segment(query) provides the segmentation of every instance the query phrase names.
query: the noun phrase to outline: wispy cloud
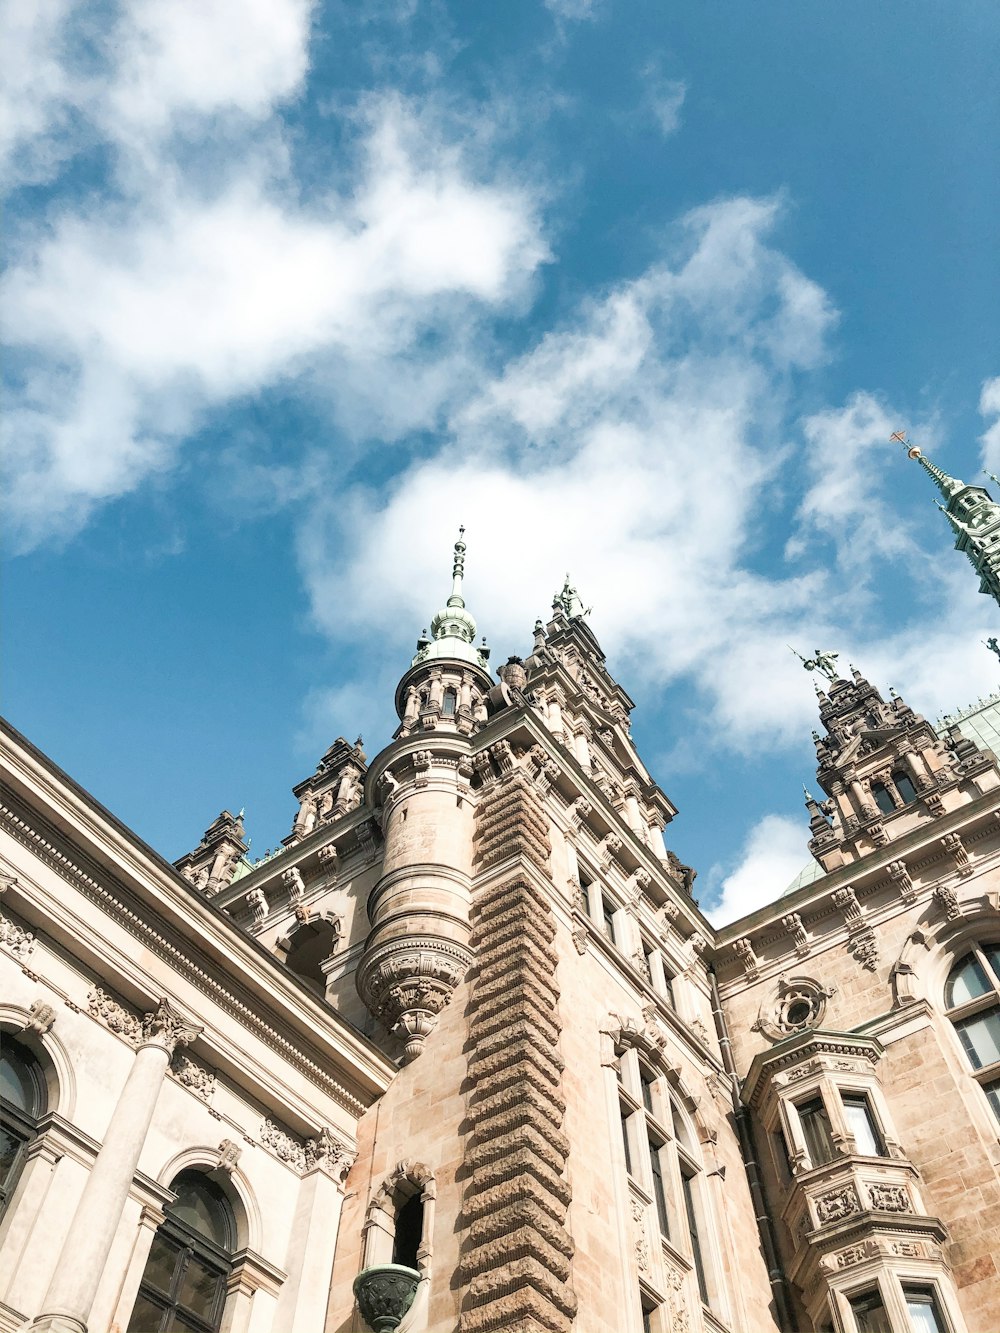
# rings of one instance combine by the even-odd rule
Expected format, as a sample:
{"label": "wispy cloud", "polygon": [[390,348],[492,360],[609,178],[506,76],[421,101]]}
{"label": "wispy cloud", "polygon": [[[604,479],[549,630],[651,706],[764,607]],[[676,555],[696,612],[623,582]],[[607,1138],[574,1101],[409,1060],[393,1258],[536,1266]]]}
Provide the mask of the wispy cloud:
{"label": "wispy cloud", "polygon": [[681,113],[689,87],[685,81],[665,77],[658,63],[652,62],[645,66],[641,72],[640,83],[643,89],[640,111],[653,122],[665,138],[677,132],[681,124]]}
{"label": "wispy cloud", "polygon": [[714,905],[706,908],[706,914],[717,927],[742,917],[771,902],[786,889],[808,860],[805,844],[808,836],[805,822],[780,815],[767,815],[750,830],[735,866],[722,880],[718,898]]}

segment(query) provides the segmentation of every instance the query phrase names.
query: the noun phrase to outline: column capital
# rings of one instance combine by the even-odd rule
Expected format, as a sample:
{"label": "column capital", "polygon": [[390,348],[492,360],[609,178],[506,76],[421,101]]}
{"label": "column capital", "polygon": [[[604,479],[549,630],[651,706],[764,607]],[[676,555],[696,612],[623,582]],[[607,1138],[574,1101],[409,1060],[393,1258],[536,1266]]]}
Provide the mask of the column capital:
{"label": "column capital", "polygon": [[172,1055],[177,1046],[191,1043],[204,1031],[202,1026],[194,1024],[175,1009],[167,998],[160,1001],[155,1011],[144,1015],[142,1021],[142,1045],[158,1045]]}

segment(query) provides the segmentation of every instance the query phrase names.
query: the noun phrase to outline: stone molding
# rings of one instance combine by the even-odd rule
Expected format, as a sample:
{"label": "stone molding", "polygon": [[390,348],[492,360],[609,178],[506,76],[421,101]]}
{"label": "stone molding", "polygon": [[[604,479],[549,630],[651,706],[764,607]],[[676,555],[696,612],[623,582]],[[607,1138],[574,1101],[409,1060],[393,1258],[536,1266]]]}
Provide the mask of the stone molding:
{"label": "stone molding", "polygon": [[95,878],[61,851],[7,805],[0,803],[0,820],[12,835],[67,881],[72,883],[92,902],[125,927],[130,934],[208,996],[241,1025],[258,1037],[273,1051],[355,1116],[364,1112],[365,1104],[261,1018],[256,1010],[238,1000],[223,984],[194,962],[181,948],[177,947]]}
{"label": "stone molding", "polygon": [[[564,1223],[571,1193],[564,1173],[570,1144],[561,1130],[565,1107],[561,1084],[563,1063],[555,1046],[561,1030],[556,977],[555,928],[545,894],[527,874],[515,872],[474,892],[472,942],[477,954],[469,1001],[470,1023],[471,1136],[464,1156],[468,1182],[464,1204],[459,1269],[467,1285],[459,1322],[462,1333],[538,1328],[567,1333],[577,1309],[571,1282],[574,1245]],[[548,869],[548,830],[534,789],[520,772],[508,772],[490,784],[476,812],[477,872],[515,855],[540,870]]]}

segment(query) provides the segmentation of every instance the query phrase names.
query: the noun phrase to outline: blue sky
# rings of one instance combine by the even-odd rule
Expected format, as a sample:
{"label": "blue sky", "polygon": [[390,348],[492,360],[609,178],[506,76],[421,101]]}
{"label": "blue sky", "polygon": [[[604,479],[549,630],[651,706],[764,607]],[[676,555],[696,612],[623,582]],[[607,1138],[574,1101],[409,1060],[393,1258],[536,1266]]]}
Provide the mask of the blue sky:
{"label": "blue sky", "polygon": [[800,785],[812,779],[813,688],[784,645],[831,647],[932,716],[996,689],[996,663],[981,646],[998,617],[950,542],[927,480],[887,437],[901,426],[955,474],[1000,469],[998,174],[1000,16],[994,4],[646,3],[642,0],[506,0],[505,4],[192,0],[9,6],[1,23],[10,74],[1,143],[9,189],[5,366],[8,502],[3,711],[152,845],[173,859],[192,845],[221,807],[244,807],[257,854],[291,827],[291,788],[336,734],[363,735],[371,755],[391,738],[393,689],[421,629],[445,595],[454,529],[467,525],[467,598],[498,659],[530,648],[530,628],[570,569],[615,671],[636,699],[635,736],[661,784],[681,809],[667,842],[699,868],[702,905],[728,917],[779,893],[806,856]]}

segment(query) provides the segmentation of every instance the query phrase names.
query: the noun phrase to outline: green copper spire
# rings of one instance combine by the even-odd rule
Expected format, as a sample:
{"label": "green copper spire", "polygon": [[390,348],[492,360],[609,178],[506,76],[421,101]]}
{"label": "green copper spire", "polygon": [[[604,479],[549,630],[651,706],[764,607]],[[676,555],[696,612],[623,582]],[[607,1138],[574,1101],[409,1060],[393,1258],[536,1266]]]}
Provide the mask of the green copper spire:
{"label": "green copper spire", "polygon": [[485,643],[477,647],[474,642],[477,628],[476,621],[466,608],[463,593],[463,585],[466,545],[464,541],[464,527],[459,528],[459,537],[454,546],[451,593],[444,608],[436,613],[430,624],[430,639],[424,634],[418,642],[416,654],[412,660],[412,667],[432,658],[445,658],[469,662],[486,670],[489,653]]}
{"label": "green copper spire", "polygon": [[937,504],[948,521],[954,535],[956,549],[966,554],[980,578],[980,591],[991,596],[1000,604],[1000,506],[982,486],[970,486],[948,474],[924,457],[920,449],[910,444],[903,432],[897,432],[890,438],[906,446],[908,457],[917,461],[932,478],[945,502]]}

